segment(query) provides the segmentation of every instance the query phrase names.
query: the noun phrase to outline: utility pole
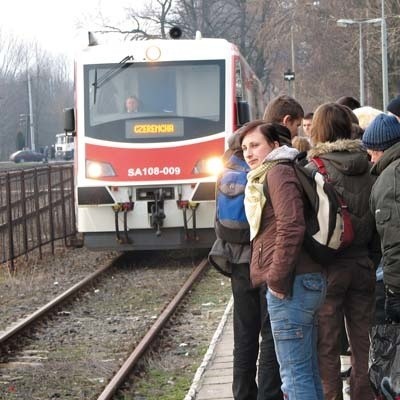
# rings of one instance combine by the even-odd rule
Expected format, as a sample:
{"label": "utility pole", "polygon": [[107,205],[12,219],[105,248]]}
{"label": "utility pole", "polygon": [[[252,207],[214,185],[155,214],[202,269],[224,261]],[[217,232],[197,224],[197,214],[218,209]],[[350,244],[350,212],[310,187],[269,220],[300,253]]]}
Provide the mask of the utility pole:
{"label": "utility pole", "polygon": [[23,130],[25,144],[24,147],[28,147],[29,141],[29,128],[28,121],[29,115],[27,114],[19,114],[19,124],[21,129],[21,133]]}
{"label": "utility pole", "polygon": [[31,146],[31,150],[35,151],[35,144],[33,116],[32,102],[31,85],[29,70],[28,68],[27,72],[28,90],[29,110],[29,116],[30,134]]}
{"label": "utility pole", "polygon": [[[294,46],[293,27],[293,23],[291,26],[291,70],[294,71],[295,71],[295,57]],[[293,78],[293,98],[297,97],[296,96],[296,88],[295,81]]]}

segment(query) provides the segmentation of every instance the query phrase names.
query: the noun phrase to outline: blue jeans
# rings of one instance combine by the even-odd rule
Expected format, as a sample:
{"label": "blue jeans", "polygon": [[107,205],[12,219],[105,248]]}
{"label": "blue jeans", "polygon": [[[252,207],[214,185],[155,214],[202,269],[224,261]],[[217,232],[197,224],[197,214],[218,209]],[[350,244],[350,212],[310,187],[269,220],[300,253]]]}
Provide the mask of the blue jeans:
{"label": "blue jeans", "polygon": [[306,273],[308,274],[297,275],[294,280],[292,297],[288,297],[282,300],[271,294],[268,289],[267,294],[267,300],[277,357],[280,368],[280,373],[282,381],[282,391],[286,400],[323,400],[323,391],[319,373],[317,349],[317,331],[318,321],[317,317],[318,311],[324,301],[326,293],[326,281],[321,273]]}

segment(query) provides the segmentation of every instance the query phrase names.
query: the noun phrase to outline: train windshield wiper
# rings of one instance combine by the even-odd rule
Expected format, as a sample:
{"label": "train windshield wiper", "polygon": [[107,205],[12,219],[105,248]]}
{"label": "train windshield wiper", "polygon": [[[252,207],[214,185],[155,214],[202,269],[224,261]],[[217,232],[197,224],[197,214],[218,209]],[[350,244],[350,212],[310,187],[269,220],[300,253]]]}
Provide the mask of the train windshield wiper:
{"label": "train windshield wiper", "polygon": [[96,99],[97,89],[98,89],[111,79],[118,74],[124,69],[130,65],[125,63],[130,60],[132,60],[135,58],[132,56],[127,56],[121,60],[118,64],[119,65],[117,68],[110,70],[105,73],[98,79],[97,78],[97,67],[95,70],[95,78],[93,83],[92,84],[94,87],[94,104],[96,103]]}

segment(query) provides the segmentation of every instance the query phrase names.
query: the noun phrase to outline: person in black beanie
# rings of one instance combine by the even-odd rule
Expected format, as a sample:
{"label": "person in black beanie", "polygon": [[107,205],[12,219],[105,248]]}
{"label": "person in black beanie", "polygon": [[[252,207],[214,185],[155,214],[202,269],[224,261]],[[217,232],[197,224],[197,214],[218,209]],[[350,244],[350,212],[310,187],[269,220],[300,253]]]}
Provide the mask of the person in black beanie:
{"label": "person in black beanie", "polygon": [[371,191],[370,204],[371,211],[375,217],[376,227],[381,240],[383,271],[383,278],[385,286],[385,314],[388,321],[400,323],[400,237],[398,230],[398,219],[399,215],[398,194],[400,187],[400,124],[396,117],[382,113],[376,117],[366,129],[362,139],[364,145],[367,149],[373,163],[371,174],[376,175],[377,179]]}
{"label": "person in black beanie", "polygon": [[391,100],[387,107],[387,112],[388,110],[389,114],[395,116],[399,121],[400,123],[400,95],[395,98]]}

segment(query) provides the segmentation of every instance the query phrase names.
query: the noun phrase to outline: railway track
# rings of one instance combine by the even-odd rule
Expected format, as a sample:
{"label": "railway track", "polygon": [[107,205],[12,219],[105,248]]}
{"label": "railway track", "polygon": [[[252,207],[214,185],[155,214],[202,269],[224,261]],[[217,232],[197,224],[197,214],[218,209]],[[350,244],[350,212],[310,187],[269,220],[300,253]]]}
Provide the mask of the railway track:
{"label": "railway track", "polygon": [[[204,260],[194,268],[188,268],[188,260],[176,262],[172,267],[157,266],[159,259],[155,260],[151,266],[138,267],[144,262],[140,258],[135,267],[113,262],[82,280],[13,327],[0,335],[0,345],[7,350],[2,356],[3,361],[0,365],[0,394],[9,387],[15,388],[15,393],[7,393],[7,399],[36,398],[111,399],[125,381],[130,379],[131,373],[146,354],[151,342],[155,348],[158,336],[181,302],[192,289],[195,283],[208,267]],[[75,353],[86,353],[83,359],[72,360],[70,356]],[[135,303],[128,295],[133,292],[141,298],[141,302]],[[66,379],[62,372],[71,371],[72,380]],[[131,306],[121,310],[124,298]],[[153,281],[158,290],[148,287],[148,281]],[[170,282],[161,275],[163,271],[172,278]],[[88,339],[87,329],[89,333],[89,350],[83,345]],[[97,300],[98,293],[103,293],[107,298]],[[44,322],[32,322],[37,317]],[[12,375],[22,378],[14,381]],[[150,300],[155,293],[159,298]],[[185,274],[181,272],[186,263]],[[109,307],[105,313],[103,307]],[[64,334],[60,335],[60,328]]]}
{"label": "railway track", "polygon": [[151,327],[137,346],[114,376],[98,398],[98,400],[109,400],[125,380],[131,370],[135,367],[142,356],[152,343],[156,337],[169,321],[170,317],[185,297],[188,292],[203,273],[208,264],[205,258],[194,270],[176,295],[160,315],[156,321]]}
{"label": "railway track", "polygon": [[117,260],[115,260],[100,268],[50,301],[28,316],[20,320],[13,326],[0,333],[0,354],[2,354],[5,347],[12,341],[18,340],[18,335],[22,334],[26,330],[34,328],[36,324],[40,322],[42,318],[50,315],[56,311],[63,303],[70,301],[81,291],[85,290],[89,285],[94,283],[104,272],[110,269],[114,266]]}

